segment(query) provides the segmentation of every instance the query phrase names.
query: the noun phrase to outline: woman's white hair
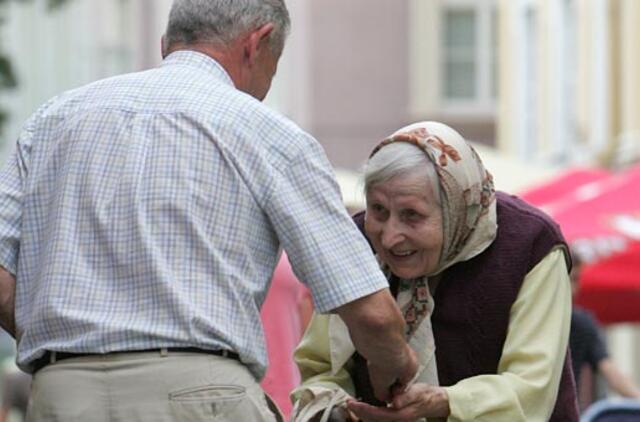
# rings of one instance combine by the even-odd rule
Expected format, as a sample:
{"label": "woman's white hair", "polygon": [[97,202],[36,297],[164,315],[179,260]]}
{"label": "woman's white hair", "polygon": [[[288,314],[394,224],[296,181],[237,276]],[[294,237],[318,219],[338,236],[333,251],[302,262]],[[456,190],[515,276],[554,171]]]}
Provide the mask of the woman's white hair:
{"label": "woman's white hair", "polygon": [[422,177],[430,184],[438,204],[440,204],[440,194],[439,179],[434,165],[428,157],[425,152],[416,146],[405,142],[395,142],[381,148],[365,165],[363,173],[364,175],[364,189],[365,195],[375,186],[389,181],[397,176]]}
{"label": "woman's white hair", "polygon": [[290,18],[284,0],[174,0],[170,13],[165,39],[168,46],[178,43],[187,44],[193,44],[197,42],[210,42],[226,45],[244,33],[268,23],[274,23],[274,29],[270,37],[271,48],[274,53],[280,54],[284,46],[284,42],[290,28]]}

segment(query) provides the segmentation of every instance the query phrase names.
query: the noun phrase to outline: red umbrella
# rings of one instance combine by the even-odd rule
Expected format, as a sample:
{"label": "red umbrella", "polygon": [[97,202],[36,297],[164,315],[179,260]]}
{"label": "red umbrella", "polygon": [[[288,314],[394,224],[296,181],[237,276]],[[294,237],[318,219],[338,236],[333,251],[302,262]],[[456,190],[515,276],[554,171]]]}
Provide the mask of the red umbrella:
{"label": "red umbrella", "polygon": [[609,172],[603,169],[583,168],[574,168],[563,173],[551,181],[530,189],[520,196],[527,201],[538,206],[543,206],[561,200],[573,191],[584,185],[602,180],[610,176]]}
{"label": "red umbrella", "polygon": [[[581,287],[576,301],[594,312],[600,321],[606,323],[628,321],[640,322],[640,249],[635,241],[640,239],[640,165],[624,172],[607,177],[603,176],[566,190],[563,196],[541,205],[559,224],[565,237],[572,247],[587,263],[580,279]],[[525,193],[524,198],[532,197]]]}
{"label": "red umbrella", "polygon": [[581,187],[567,195],[568,200],[561,203],[557,201],[546,208],[551,216],[559,223],[566,238],[581,254],[588,261],[595,261],[617,252],[623,251],[631,239],[640,238],[640,232],[634,224],[635,217],[640,215],[640,165],[624,172]]}
{"label": "red umbrella", "polygon": [[586,266],[581,275],[579,293],[576,302],[595,313],[599,320],[604,323],[627,322],[640,322],[640,242],[631,242],[626,250],[599,261],[595,265]]}

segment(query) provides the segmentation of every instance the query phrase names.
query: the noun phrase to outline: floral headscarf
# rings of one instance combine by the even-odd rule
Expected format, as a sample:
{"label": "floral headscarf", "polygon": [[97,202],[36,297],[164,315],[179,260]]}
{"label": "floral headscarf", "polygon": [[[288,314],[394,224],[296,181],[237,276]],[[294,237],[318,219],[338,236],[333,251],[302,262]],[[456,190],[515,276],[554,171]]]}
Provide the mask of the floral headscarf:
{"label": "floral headscarf", "polygon": [[471,259],[486,249],[496,237],[497,225],[495,193],[492,176],[484,167],[479,156],[460,134],[445,124],[428,121],[413,124],[400,129],[375,147],[369,158],[373,157],[384,146],[397,142],[406,142],[415,145],[425,152],[427,156],[434,165],[438,178],[443,217],[443,245],[439,264],[433,274],[437,274],[456,263]]}

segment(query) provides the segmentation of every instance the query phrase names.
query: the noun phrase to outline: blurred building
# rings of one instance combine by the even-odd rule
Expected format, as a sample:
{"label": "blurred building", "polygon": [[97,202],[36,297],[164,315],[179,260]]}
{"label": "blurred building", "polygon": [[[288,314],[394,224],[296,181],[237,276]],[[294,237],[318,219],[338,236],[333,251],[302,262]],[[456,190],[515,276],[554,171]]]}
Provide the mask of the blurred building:
{"label": "blurred building", "polygon": [[[403,1],[371,0],[288,0],[293,22],[292,33],[267,102],[286,114],[319,139],[335,167],[357,170],[373,145],[399,127],[417,120],[440,120],[457,128],[469,139],[488,145],[495,144],[497,77],[496,0],[409,0]],[[9,52],[14,62],[20,86],[0,100],[13,113],[3,139],[14,139],[24,121],[42,102],[59,92],[111,75],[152,67],[160,61],[159,44],[171,0],[69,0],[59,9],[48,11],[44,0],[25,2],[8,2],[6,23],[2,31],[2,47]]]}
{"label": "blurred building", "polygon": [[[441,120],[459,129],[468,139],[497,146],[505,155],[541,164],[600,163],[611,166],[621,160],[632,160],[640,157],[640,51],[636,44],[640,39],[640,1],[631,0],[410,0],[392,2],[383,0],[322,0],[288,0],[294,26],[269,101],[319,138],[334,166],[356,170],[374,143],[405,123],[425,119]],[[12,56],[21,86],[0,99],[13,114],[3,138],[13,138],[26,117],[42,102],[59,92],[109,75],[151,67],[160,61],[159,42],[171,0],[71,0],[58,10],[48,11],[45,0],[26,2],[8,2],[1,46]]]}
{"label": "blurred building", "polygon": [[23,122],[41,104],[51,97],[61,92],[95,80],[121,73],[149,67],[160,61],[159,34],[163,31],[166,20],[166,9],[171,0],[69,0],[61,7],[49,11],[46,0],[33,0],[28,2],[10,1],[3,4],[5,21],[1,28],[0,47],[10,55],[19,85],[17,89],[3,93],[0,97],[3,107],[11,113],[8,125],[0,135],[3,151],[11,148]]}
{"label": "blurred building", "polygon": [[640,21],[640,2],[634,0],[500,0],[499,116],[498,143],[500,149],[526,159],[553,163],[572,164],[579,163],[598,164],[614,168],[640,159]]}
{"label": "blurred building", "polygon": [[293,16],[292,40],[284,54],[291,54],[287,86],[293,96],[288,104],[295,104],[292,117],[315,135],[324,146],[332,163],[338,167],[357,169],[373,146],[380,140],[403,125],[419,120],[440,120],[458,128],[467,138],[491,145],[495,139],[496,95],[496,33],[494,24],[496,13],[495,0],[417,0],[397,1],[375,0],[325,0],[321,1],[288,0]]}

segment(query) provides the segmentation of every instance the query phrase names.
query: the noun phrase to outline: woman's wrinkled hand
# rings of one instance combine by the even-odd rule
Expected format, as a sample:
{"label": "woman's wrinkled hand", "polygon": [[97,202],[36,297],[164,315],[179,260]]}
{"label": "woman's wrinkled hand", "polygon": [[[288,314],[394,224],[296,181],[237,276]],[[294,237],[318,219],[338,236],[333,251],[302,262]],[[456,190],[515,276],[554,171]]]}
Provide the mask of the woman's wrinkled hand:
{"label": "woman's wrinkled hand", "polygon": [[[330,412],[328,422],[361,422],[361,420],[345,407],[333,407]],[[319,422],[322,420],[323,412],[319,412],[308,422]]]}
{"label": "woman's wrinkled hand", "polygon": [[348,408],[358,417],[364,422],[414,422],[422,418],[429,417],[448,417],[450,413],[448,396],[445,389],[441,387],[418,383],[410,387],[405,391],[394,398],[390,407],[378,407],[353,400],[348,401]]}
{"label": "woman's wrinkled hand", "polygon": [[335,407],[331,410],[328,422],[358,422],[361,420],[353,414],[350,410],[344,407]]}

